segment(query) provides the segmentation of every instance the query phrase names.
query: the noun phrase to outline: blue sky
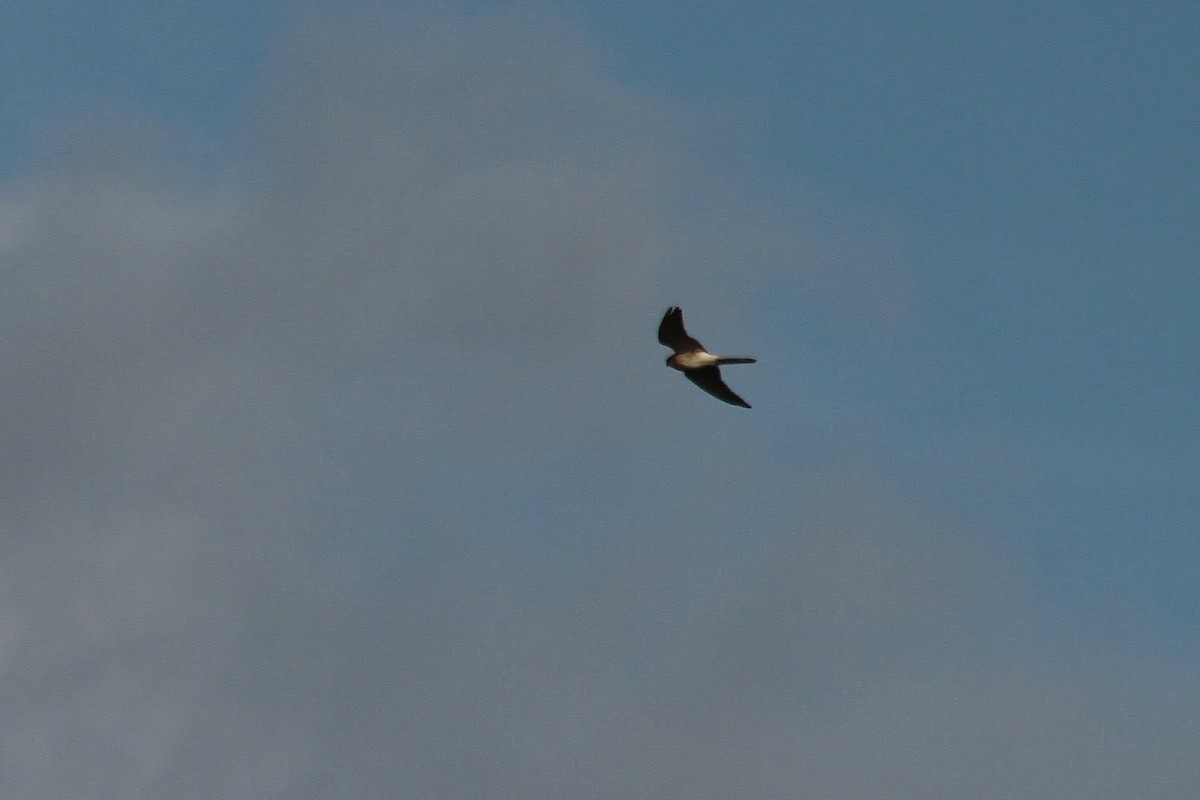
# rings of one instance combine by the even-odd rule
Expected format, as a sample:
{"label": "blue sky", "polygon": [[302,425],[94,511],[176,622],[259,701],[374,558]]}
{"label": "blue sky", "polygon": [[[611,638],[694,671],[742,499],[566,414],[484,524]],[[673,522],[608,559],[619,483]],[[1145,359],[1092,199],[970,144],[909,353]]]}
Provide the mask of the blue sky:
{"label": "blue sky", "polygon": [[[148,793],[157,796],[477,796],[1180,797],[1195,794],[1198,459],[1198,136],[1200,113],[1194,49],[1200,12],[1188,3],[824,3],[370,6],[26,2],[0,9],[5,115],[0,121],[0,256],[4,277],[6,503],[12,510],[0,575],[0,783],[14,796]],[[667,305],[683,305],[690,331],[714,349],[759,357],[725,376],[755,409],[725,407],[663,367],[653,330]]]}
{"label": "blue sky", "polygon": [[[908,323],[894,349],[842,369],[855,374],[848,401],[870,406],[906,467],[921,462],[921,474],[975,472],[974,486],[951,485],[971,511],[1004,520],[1005,536],[1068,602],[1094,592],[1120,607],[1150,602],[1179,634],[1196,624],[1194,535],[1197,371],[1192,366],[1200,345],[1195,315],[1200,283],[1188,265],[1199,250],[1196,129],[1200,129],[1200,91],[1192,78],[1198,13],[1192,4],[1077,3],[1045,4],[762,3],[734,13],[715,3],[680,8],[613,3],[584,13],[610,36],[600,50],[630,80],[699,102],[744,104],[754,121],[738,162],[745,188],[772,211],[803,203],[813,191],[838,214],[889,229],[907,288]],[[1027,463],[1013,464],[1013,450],[1024,451]]]}

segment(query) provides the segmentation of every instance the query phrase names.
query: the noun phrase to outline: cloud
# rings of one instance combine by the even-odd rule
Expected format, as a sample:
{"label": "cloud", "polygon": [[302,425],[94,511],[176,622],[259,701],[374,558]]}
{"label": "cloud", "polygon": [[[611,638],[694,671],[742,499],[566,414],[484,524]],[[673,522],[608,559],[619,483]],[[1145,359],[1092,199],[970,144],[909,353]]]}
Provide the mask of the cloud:
{"label": "cloud", "polygon": [[[281,48],[237,177],[199,184],[139,152],[156,146],[144,123],[114,121],[123,135],[89,143],[4,189],[0,226],[4,271],[4,558],[0,565],[0,781],[11,796],[310,797],[349,796],[923,796],[1180,797],[1195,789],[1196,728],[1171,709],[1196,705],[1187,681],[1145,698],[1145,685],[1089,652],[1047,652],[1019,574],[997,563],[962,526],[918,502],[847,444],[797,458],[785,450],[808,442],[784,417],[738,417],[704,399],[682,412],[652,335],[655,315],[671,301],[707,305],[712,334],[732,339],[742,297],[722,298],[726,285],[797,280],[753,256],[731,275],[706,245],[738,249],[739,226],[700,224],[674,187],[708,180],[677,146],[695,120],[684,107],[640,95],[604,74],[571,26],[539,14],[300,23]],[[789,237],[770,237],[773,259]]]}

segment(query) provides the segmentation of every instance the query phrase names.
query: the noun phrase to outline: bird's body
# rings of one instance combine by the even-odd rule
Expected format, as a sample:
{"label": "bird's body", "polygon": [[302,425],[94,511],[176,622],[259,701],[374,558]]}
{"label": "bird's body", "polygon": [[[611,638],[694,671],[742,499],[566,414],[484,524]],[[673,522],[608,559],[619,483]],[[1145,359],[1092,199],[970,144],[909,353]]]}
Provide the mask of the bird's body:
{"label": "bird's body", "polygon": [[666,361],[667,365],[684,373],[686,377],[706,392],[728,403],[746,408],[752,407],[730,389],[721,378],[719,366],[723,364],[740,364],[757,363],[753,357],[724,357],[710,353],[696,340],[689,336],[683,326],[681,308],[673,307],[668,309],[660,323],[658,335],[659,342],[675,351]]}
{"label": "bird's body", "polygon": [[720,361],[719,357],[702,350],[695,350],[671,355],[667,360],[667,364],[673,368],[682,371],[719,365]]}

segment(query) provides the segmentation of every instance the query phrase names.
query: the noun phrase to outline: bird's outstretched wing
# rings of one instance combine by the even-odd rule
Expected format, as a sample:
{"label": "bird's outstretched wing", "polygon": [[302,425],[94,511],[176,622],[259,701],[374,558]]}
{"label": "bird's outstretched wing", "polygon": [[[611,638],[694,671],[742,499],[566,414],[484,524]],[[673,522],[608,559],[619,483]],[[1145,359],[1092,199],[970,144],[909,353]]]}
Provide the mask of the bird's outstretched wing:
{"label": "bird's outstretched wing", "polygon": [[749,409],[752,407],[730,389],[723,381],[718,367],[714,366],[696,369],[691,369],[684,371],[684,375],[697,386],[714,397],[731,404]]}
{"label": "bird's outstretched wing", "polygon": [[671,348],[676,353],[687,352],[704,349],[699,342],[688,335],[683,324],[681,307],[672,307],[667,309],[660,323],[658,334],[658,339],[660,343]]}

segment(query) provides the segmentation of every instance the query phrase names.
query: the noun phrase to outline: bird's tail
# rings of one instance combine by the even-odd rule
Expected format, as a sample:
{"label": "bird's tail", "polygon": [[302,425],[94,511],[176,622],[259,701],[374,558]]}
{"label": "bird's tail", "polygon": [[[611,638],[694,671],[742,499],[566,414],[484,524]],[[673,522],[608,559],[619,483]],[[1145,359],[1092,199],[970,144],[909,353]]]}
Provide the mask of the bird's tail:
{"label": "bird's tail", "polygon": [[756,363],[756,359],[749,357],[719,357],[717,362],[719,365],[732,364],[749,364]]}

